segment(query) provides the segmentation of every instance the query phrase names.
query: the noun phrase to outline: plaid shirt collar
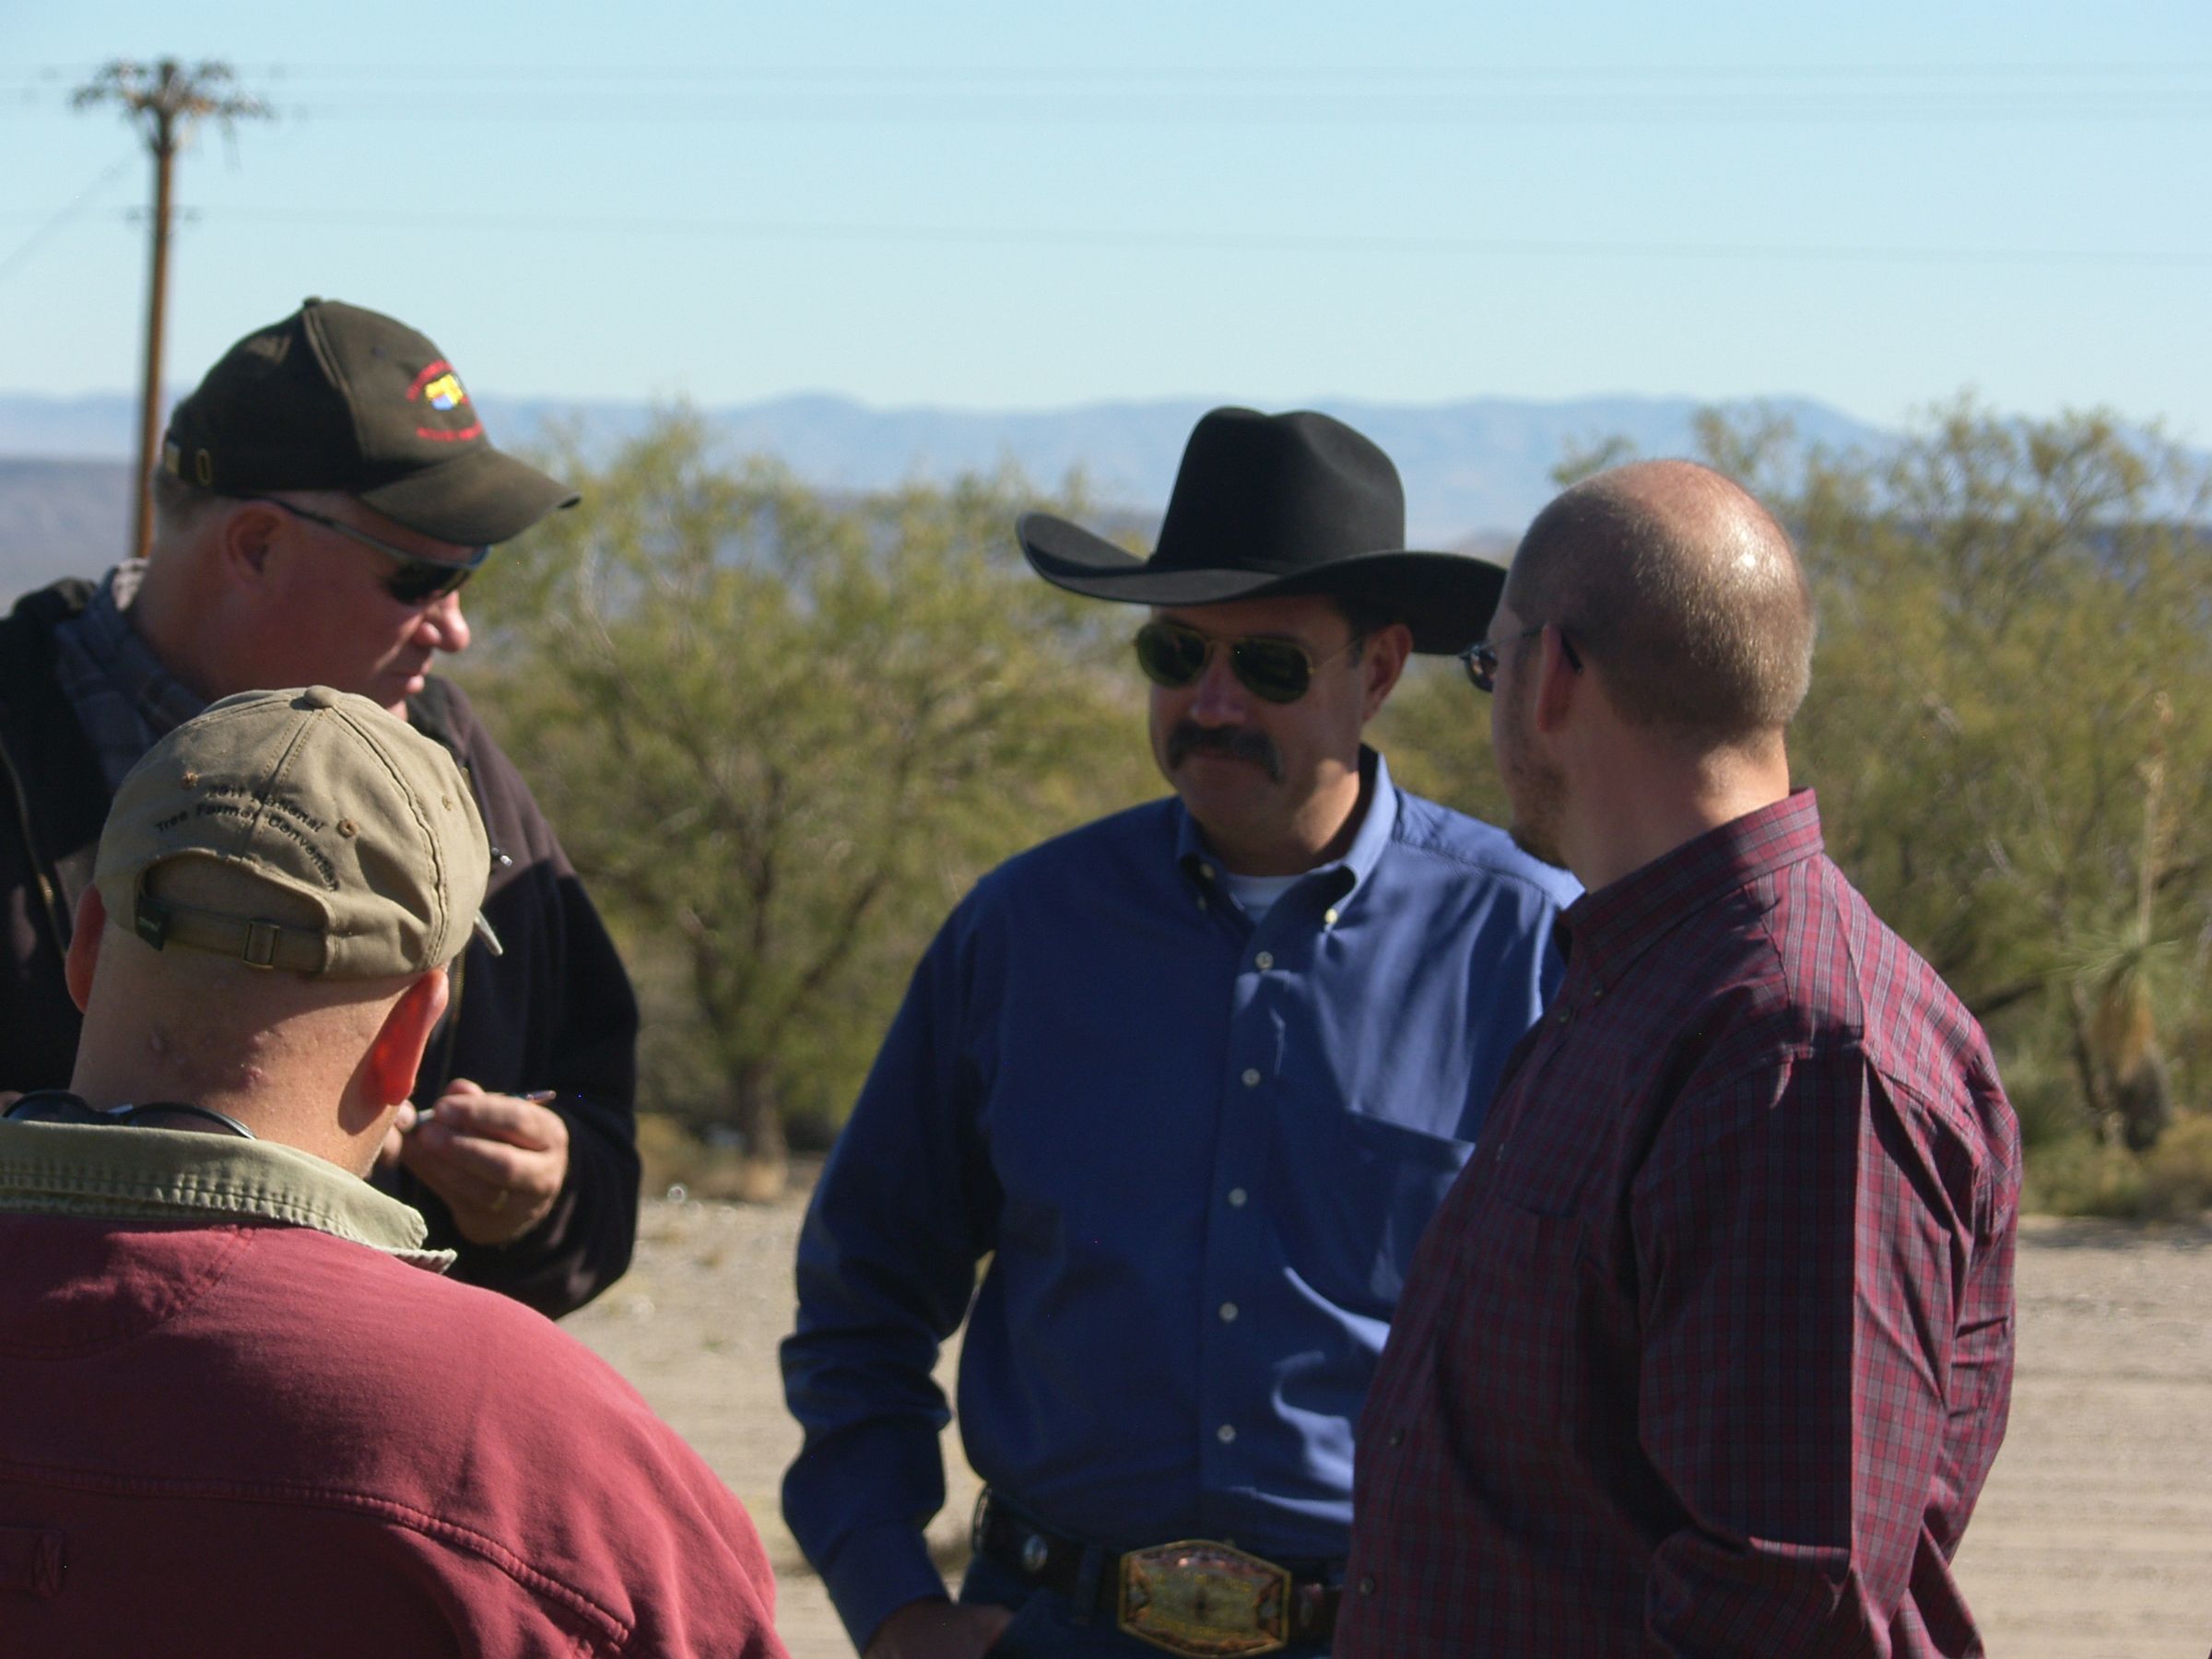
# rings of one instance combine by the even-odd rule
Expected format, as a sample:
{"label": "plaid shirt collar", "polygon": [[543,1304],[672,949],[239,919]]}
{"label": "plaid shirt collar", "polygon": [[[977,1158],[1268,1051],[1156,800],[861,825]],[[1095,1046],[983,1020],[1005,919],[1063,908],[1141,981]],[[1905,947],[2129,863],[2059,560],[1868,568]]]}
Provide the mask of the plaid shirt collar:
{"label": "plaid shirt collar", "polygon": [[1599,889],[1581,896],[1560,917],[1561,947],[1568,952],[1571,977],[1593,979],[1599,987],[1616,983],[1648,948],[1692,916],[1752,882],[1787,865],[1822,853],[1824,846],[1814,792],[1808,788],[1711,830]]}

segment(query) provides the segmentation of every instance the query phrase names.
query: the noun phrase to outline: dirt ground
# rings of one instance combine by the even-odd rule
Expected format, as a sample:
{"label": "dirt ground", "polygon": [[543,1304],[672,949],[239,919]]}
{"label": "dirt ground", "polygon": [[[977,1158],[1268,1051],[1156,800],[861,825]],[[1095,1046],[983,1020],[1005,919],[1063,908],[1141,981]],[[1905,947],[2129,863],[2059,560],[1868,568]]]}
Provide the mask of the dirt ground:
{"label": "dirt ground", "polygon": [[[2212,1648],[2212,1228],[2141,1228],[2037,1218],[2024,1225],[2019,1268],[2020,1351],[2011,1430],[1957,1563],[1996,1659],[2198,1659]],[[647,1205],[632,1273],[566,1327],[613,1362],[709,1461],[756,1517],[780,1577],[779,1626],[794,1659],[849,1659],[850,1650],[823,1593],[781,1524],[777,1487],[798,1438],[782,1406],[774,1347],[791,1321],[791,1262],[804,1194],[770,1206],[657,1201]],[[974,1485],[947,1434],[953,1498],[931,1534],[946,1561],[957,1559]]]}

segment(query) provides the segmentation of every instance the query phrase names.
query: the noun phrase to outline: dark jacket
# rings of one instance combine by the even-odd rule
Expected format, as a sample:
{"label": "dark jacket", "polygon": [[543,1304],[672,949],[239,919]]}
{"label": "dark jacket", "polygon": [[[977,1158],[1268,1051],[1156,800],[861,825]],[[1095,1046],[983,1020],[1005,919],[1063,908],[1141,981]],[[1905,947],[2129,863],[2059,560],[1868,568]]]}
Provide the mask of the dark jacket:
{"label": "dark jacket", "polygon": [[[626,1270],[635,1234],[639,1175],[633,1113],[638,1011],[626,973],[587,894],[520,775],[476,720],[465,696],[438,679],[408,705],[411,723],[452,749],[473,785],[493,848],[512,861],[495,867],[483,910],[506,951],[499,958],[474,941],[455,969],[452,1006],[426,1056],[415,1099],[429,1103],[457,1077],[500,1093],[551,1089],[571,1133],[569,1180],[547,1218],[522,1239],[503,1247],[475,1246],[459,1238],[444,1203],[404,1170],[376,1179],[427,1217],[432,1244],[460,1252],[453,1277],[496,1289],[556,1317],[583,1304]],[[0,1089],[66,1087],[73,1068],[80,1018],[65,990],[63,964],[77,900],[89,879],[110,795],[95,755],[54,676],[53,629],[89,602],[92,584],[73,579],[25,596],[0,626]]]}

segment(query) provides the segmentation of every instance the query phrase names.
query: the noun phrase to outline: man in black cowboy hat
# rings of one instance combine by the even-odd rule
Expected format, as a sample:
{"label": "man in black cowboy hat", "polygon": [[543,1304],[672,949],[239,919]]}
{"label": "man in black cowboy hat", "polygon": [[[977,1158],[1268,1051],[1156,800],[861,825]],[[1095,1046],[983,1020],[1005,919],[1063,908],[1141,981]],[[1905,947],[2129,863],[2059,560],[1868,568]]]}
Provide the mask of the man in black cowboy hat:
{"label": "man in black cowboy hat", "polygon": [[[1136,635],[1156,758],[1175,796],[1108,818],[1022,854],[979,882],[930,948],[817,1192],[798,1253],[799,1327],[783,1349],[788,1396],[806,1441],[785,1483],[785,1512],[857,1644],[874,1659],[917,1655],[1324,1653],[1348,1540],[1351,1432],[1418,1237],[1468,1154],[1497,1077],[1557,974],[1548,930],[1573,887],[1487,827],[1399,791],[1362,735],[1414,652],[1453,653],[1483,636],[1503,573],[1477,559],[1404,550],[1400,482],[1379,448],[1324,415],[1209,413],[1191,437],[1155,554],[1144,562],[1065,521],[1028,514],[1018,531],[1033,567],[1066,589],[1153,607]],[[965,1314],[960,1418],[970,1462],[989,1483],[961,1604],[947,1603],[921,1528],[945,1500],[932,1361]]]}
{"label": "man in black cowboy hat", "polygon": [[504,951],[480,937],[455,964],[453,1009],[431,1042],[416,1099],[436,1110],[405,1138],[377,1179],[427,1216],[433,1243],[460,1253],[455,1274],[557,1315],[580,1305],[625,1271],[634,1240],[639,1166],[634,1142],[636,1002],[609,937],[529,789],[456,688],[430,670],[471,641],[460,590],[492,549],[578,498],[567,486],[492,445],[459,374],[430,339],[392,317],[335,300],[313,300],[238,341],[173,411],[153,489],[157,521],[150,553],[91,582],[69,580],[26,596],[0,624],[0,1092],[61,1086],[70,1077],[79,1026],[62,970],[100,827],[119,782],[155,741],[216,699],[244,690],[322,683],[365,696],[448,747],[474,789],[496,853],[485,913]]}

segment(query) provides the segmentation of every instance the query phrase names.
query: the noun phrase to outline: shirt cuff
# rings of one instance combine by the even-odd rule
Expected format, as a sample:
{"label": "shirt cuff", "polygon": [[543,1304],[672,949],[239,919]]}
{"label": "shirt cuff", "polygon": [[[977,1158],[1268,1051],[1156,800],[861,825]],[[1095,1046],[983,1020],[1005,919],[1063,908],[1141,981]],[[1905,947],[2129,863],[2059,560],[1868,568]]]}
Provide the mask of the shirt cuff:
{"label": "shirt cuff", "polygon": [[914,1600],[947,1595],[947,1587],[931,1560],[923,1534],[911,1526],[878,1523],[855,1531],[841,1543],[821,1573],[832,1602],[856,1649],[862,1652],[888,1616]]}

